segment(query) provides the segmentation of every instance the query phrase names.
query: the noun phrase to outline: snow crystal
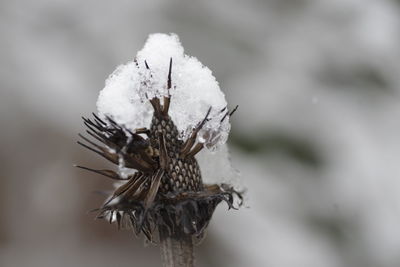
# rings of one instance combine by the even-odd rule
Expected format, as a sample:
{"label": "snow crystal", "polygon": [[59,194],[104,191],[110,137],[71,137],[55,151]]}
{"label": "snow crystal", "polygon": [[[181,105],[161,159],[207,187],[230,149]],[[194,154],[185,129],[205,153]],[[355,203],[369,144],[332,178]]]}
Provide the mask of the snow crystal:
{"label": "snow crystal", "polygon": [[[227,103],[224,95],[211,71],[200,63],[196,58],[186,55],[177,35],[173,34],[151,34],[142,49],[137,54],[135,60],[120,66],[114,71],[106,81],[104,89],[100,92],[97,104],[98,111],[100,116],[109,115],[117,122],[132,130],[150,126],[153,110],[148,99],[155,97],[161,98],[169,93],[171,98],[169,113],[180,133],[180,139],[186,139],[197,124],[203,120],[211,106],[210,119],[205,125],[199,135],[198,142],[204,142],[207,148],[213,150],[226,142],[230,129],[229,116],[220,123],[226,112]],[[168,91],[167,84],[170,59],[172,59],[172,71],[171,76],[172,88]]]}

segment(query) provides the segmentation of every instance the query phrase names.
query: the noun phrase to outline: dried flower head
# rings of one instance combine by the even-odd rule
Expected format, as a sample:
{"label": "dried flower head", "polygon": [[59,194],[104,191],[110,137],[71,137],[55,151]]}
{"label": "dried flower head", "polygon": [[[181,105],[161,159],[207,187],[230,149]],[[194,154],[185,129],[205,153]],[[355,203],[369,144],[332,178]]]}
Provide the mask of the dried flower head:
{"label": "dried flower head", "polygon": [[[117,223],[118,227],[124,226],[133,228],[136,234],[144,233],[148,240],[153,241],[164,236],[179,238],[188,235],[198,238],[202,237],[216,207],[221,201],[225,201],[230,208],[234,207],[235,197],[241,205],[242,194],[227,184],[207,184],[203,183],[200,167],[195,157],[204,148],[213,149],[226,141],[230,126],[228,120],[236,108],[231,111],[225,106],[221,108],[221,95],[205,102],[201,92],[190,94],[180,92],[189,91],[188,87],[203,86],[195,79],[211,79],[207,86],[218,93],[215,89],[216,82],[210,71],[193,58],[185,56],[176,35],[158,35],[151,36],[143,49],[133,62],[122,67],[112,74],[100,96],[98,104],[99,115],[93,114],[93,119],[83,118],[88,133],[97,143],[82,135],[79,136],[86,142],[77,142],[82,146],[100,155],[118,166],[118,171],[108,170],[96,170],[85,167],[77,166],[121,182],[114,192],[99,209],[98,217]],[[127,98],[119,102],[114,98],[116,93],[118,99]],[[181,75],[192,75],[189,80]],[[216,106],[209,105],[205,111],[204,107],[214,102]],[[206,94],[208,88],[200,88]],[[114,95],[109,93],[112,86]],[[202,112],[202,119],[197,119]]]}

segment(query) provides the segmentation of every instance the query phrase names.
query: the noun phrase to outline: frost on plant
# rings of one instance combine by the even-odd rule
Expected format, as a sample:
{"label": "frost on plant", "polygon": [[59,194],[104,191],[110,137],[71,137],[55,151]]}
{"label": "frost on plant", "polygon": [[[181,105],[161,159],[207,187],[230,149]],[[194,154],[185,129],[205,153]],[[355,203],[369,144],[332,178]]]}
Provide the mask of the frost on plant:
{"label": "frost on plant", "polygon": [[[143,232],[149,240],[153,240],[156,232],[161,236],[177,237],[187,235],[201,237],[211,218],[216,206],[223,200],[231,207],[240,204],[241,194],[227,183],[235,174],[230,166],[226,144],[230,128],[229,118],[235,109],[230,110],[216,80],[209,69],[201,64],[196,58],[185,55],[177,35],[153,34],[148,39],[143,49],[138,52],[134,60],[118,67],[107,80],[105,87],[100,93],[97,103],[98,115],[94,115],[94,119],[84,119],[89,135],[99,142],[94,142],[85,136],[81,136],[86,142],[80,144],[102,156],[118,166],[117,171],[107,170],[97,170],[81,167],[120,181],[116,189],[99,211],[99,216],[117,222],[118,226],[124,225],[133,228],[136,233]],[[200,166],[195,156],[200,152]]]}

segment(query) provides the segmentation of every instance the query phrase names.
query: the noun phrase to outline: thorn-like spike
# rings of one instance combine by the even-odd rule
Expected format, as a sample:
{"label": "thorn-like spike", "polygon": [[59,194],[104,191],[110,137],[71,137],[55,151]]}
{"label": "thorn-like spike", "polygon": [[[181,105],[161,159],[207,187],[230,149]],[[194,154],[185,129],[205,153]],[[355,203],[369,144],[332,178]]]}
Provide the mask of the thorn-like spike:
{"label": "thorn-like spike", "polygon": [[237,109],[238,109],[239,105],[235,105],[237,106],[229,113],[229,116],[232,116]]}
{"label": "thorn-like spike", "polygon": [[88,119],[83,116],[81,116],[81,117],[84,122],[88,122]]}
{"label": "thorn-like spike", "polygon": [[75,167],[89,171],[105,176],[114,180],[128,180],[122,178],[115,172],[111,170],[100,170],[92,169],[87,167],[76,165],[75,166]]}
{"label": "thorn-like spike", "polygon": [[124,193],[125,192],[133,185],[139,180],[143,178],[144,175],[142,173],[138,172],[137,171],[128,182],[122,185],[116,189],[113,195],[116,196],[118,196]]}
{"label": "thorn-like spike", "polygon": [[[149,177],[145,175],[141,175],[131,184],[121,193],[118,195],[123,195],[131,200],[137,198],[141,194],[143,190],[143,186],[149,179]],[[117,189],[116,194],[118,190],[119,189]]]}
{"label": "thorn-like spike", "polygon": [[95,118],[98,122],[99,120],[99,123],[105,126],[107,126],[106,122],[105,122],[101,119],[93,112],[92,113],[92,114]]}
{"label": "thorn-like spike", "polygon": [[170,89],[172,85],[171,75],[172,71],[172,57],[170,58],[169,67],[168,76],[167,89]]}
{"label": "thorn-like spike", "polygon": [[103,150],[103,148],[99,145],[93,142],[81,134],[80,133],[77,135],[87,142],[97,148],[101,150]]}
{"label": "thorn-like spike", "polygon": [[169,90],[171,89],[172,85],[172,57],[170,58],[169,67],[167,83],[167,90],[168,96],[164,96],[163,108],[162,113],[165,116],[169,115],[168,114],[170,103],[170,94]]}
{"label": "thorn-like spike", "polygon": [[227,110],[220,122],[222,123],[228,116],[229,114],[229,117],[233,115],[231,114],[235,114],[234,113],[238,108],[238,104],[230,113],[229,110]]}
{"label": "thorn-like spike", "polygon": [[147,193],[144,202],[145,212],[145,214],[147,210],[152,204],[153,203],[158,191],[161,181],[162,178],[164,174],[164,170],[161,169],[160,168],[152,178],[151,184],[149,189]]}
{"label": "thorn-like spike", "polygon": [[208,120],[208,117],[212,109],[212,107],[210,106],[207,112],[205,117],[202,122],[201,122],[197,128],[198,130],[196,131],[199,131],[204,125]]}
{"label": "thorn-like spike", "polygon": [[150,70],[149,66],[146,60],[144,60],[145,65],[146,69]]}
{"label": "thorn-like spike", "polygon": [[98,151],[87,145],[79,141],[77,141],[78,144],[96,153],[100,155],[102,155],[102,152]]}
{"label": "thorn-like spike", "polygon": [[86,130],[86,134],[87,133],[94,138],[100,142],[101,142],[107,145],[109,143],[107,142],[106,144],[106,140],[101,136],[103,138],[101,138],[97,135],[96,134],[91,132],[90,130]]}
{"label": "thorn-like spike", "polygon": [[96,147],[102,151],[98,151],[85,144],[80,142],[81,141],[77,141],[78,144],[96,153],[110,161],[115,164],[118,164],[118,160],[117,156],[110,153],[106,151],[107,150],[99,146]]}
{"label": "thorn-like spike", "polygon": [[97,132],[91,127],[93,127],[97,130],[101,132],[103,132],[106,128],[100,124],[96,121],[94,122],[89,119],[88,119],[84,121],[85,126],[92,130],[92,131]]}
{"label": "thorn-like spike", "polygon": [[90,213],[95,212],[100,210],[100,208],[94,208],[96,209],[92,209],[87,212],[88,213]]}
{"label": "thorn-like spike", "polygon": [[98,129],[102,129],[103,127],[104,126],[95,123],[90,119],[86,118],[88,119],[84,119],[84,122],[91,125],[92,126],[96,127]]}
{"label": "thorn-like spike", "polygon": [[197,134],[208,120],[208,117],[211,111],[211,107],[210,107],[207,112],[206,116],[205,117],[198,125],[193,131],[189,138],[184,143],[180,152],[181,152],[181,156],[185,157],[189,152],[192,148],[197,138]]}
{"label": "thorn-like spike", "polygon": [[113,126],[114,127],[119,130],[122,130],[121,126],[116,122],[109,116],[106,116],[107,119]]}
{"label": "thorn-like spike", "polygon": [[197,136],[197,134],[193,131],[191,135],[185,142],[182,147],[180,153],[183,158],[190,150],[194,144],[196,140]]}
{"label": "thorn-like spike", "polygon": [[[104,135],[102,133],[97,131],[94,129],[93,128],[89,123],[85,122],[84,121],[85,126],[97,135],[100,136]],[[98,127],[95,128],[101,131],[101,129],[98,129]]]}
{"label": "thorn-like spike", "polygon": [[104,127],[101,125],[99,125],[93,122],[89,119],[84,119],[84,125],[89,128],[93,130],[92,127],[96,128],[97,130],[102,131]]}
{"label": "thorn-like spike", "polygon": [[193,157],[204,148],[204,143],[197,143],[193,148],[191,151],[186,154],[186,157]]}

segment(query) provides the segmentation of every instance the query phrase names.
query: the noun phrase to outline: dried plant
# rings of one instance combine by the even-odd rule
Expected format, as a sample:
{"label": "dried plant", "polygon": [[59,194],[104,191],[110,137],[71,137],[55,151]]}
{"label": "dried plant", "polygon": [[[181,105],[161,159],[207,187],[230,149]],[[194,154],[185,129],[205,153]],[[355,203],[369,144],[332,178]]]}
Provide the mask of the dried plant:
{"label": "dried plant", "polygon": [[[211,107],[185,141],[180,140],[178,130],[169,114],[169,109],[172,98],[169,92],[173,90],[171,76],[173,65],[172,57],[169,63],[168,75],[165,82],[168,94],[161,98],[153,97],[148,99],[154,109],[150,128],[130,129],[118,123],[110,116],[100,117],[93,113],[93,119],[83,118],[88,134],[98,142],[94,142],[85,136],[79,135],[85,142],[77,141],[82,146],[100,155],[114,164],[136,170],[136,172],[125,177],[119,173],[110,169],[97,170],[81,166],[76,166],[122,182],[104,204],[99,208],[97,218],[104,218],[117,224],[119,228],[132,228],[137,235],[143,233],[149,241],[160,244],[162,258],[165,266],[193,266],[193,243],[202,238],[216,207],[220,202],[225,201],[231,208],[235,208],[234,199],[239,199],[239,206],[242,201],[242,194],[227,184],[203,184],[200,168],[194,156],[204,148],[204,143],[197,141],[199,133],[210,118]],[[221,123],[234,113],[236,107],[232,112],[225,108],[221,110]],[[150,70],[149,65],[145,62],[146,69]]]}

